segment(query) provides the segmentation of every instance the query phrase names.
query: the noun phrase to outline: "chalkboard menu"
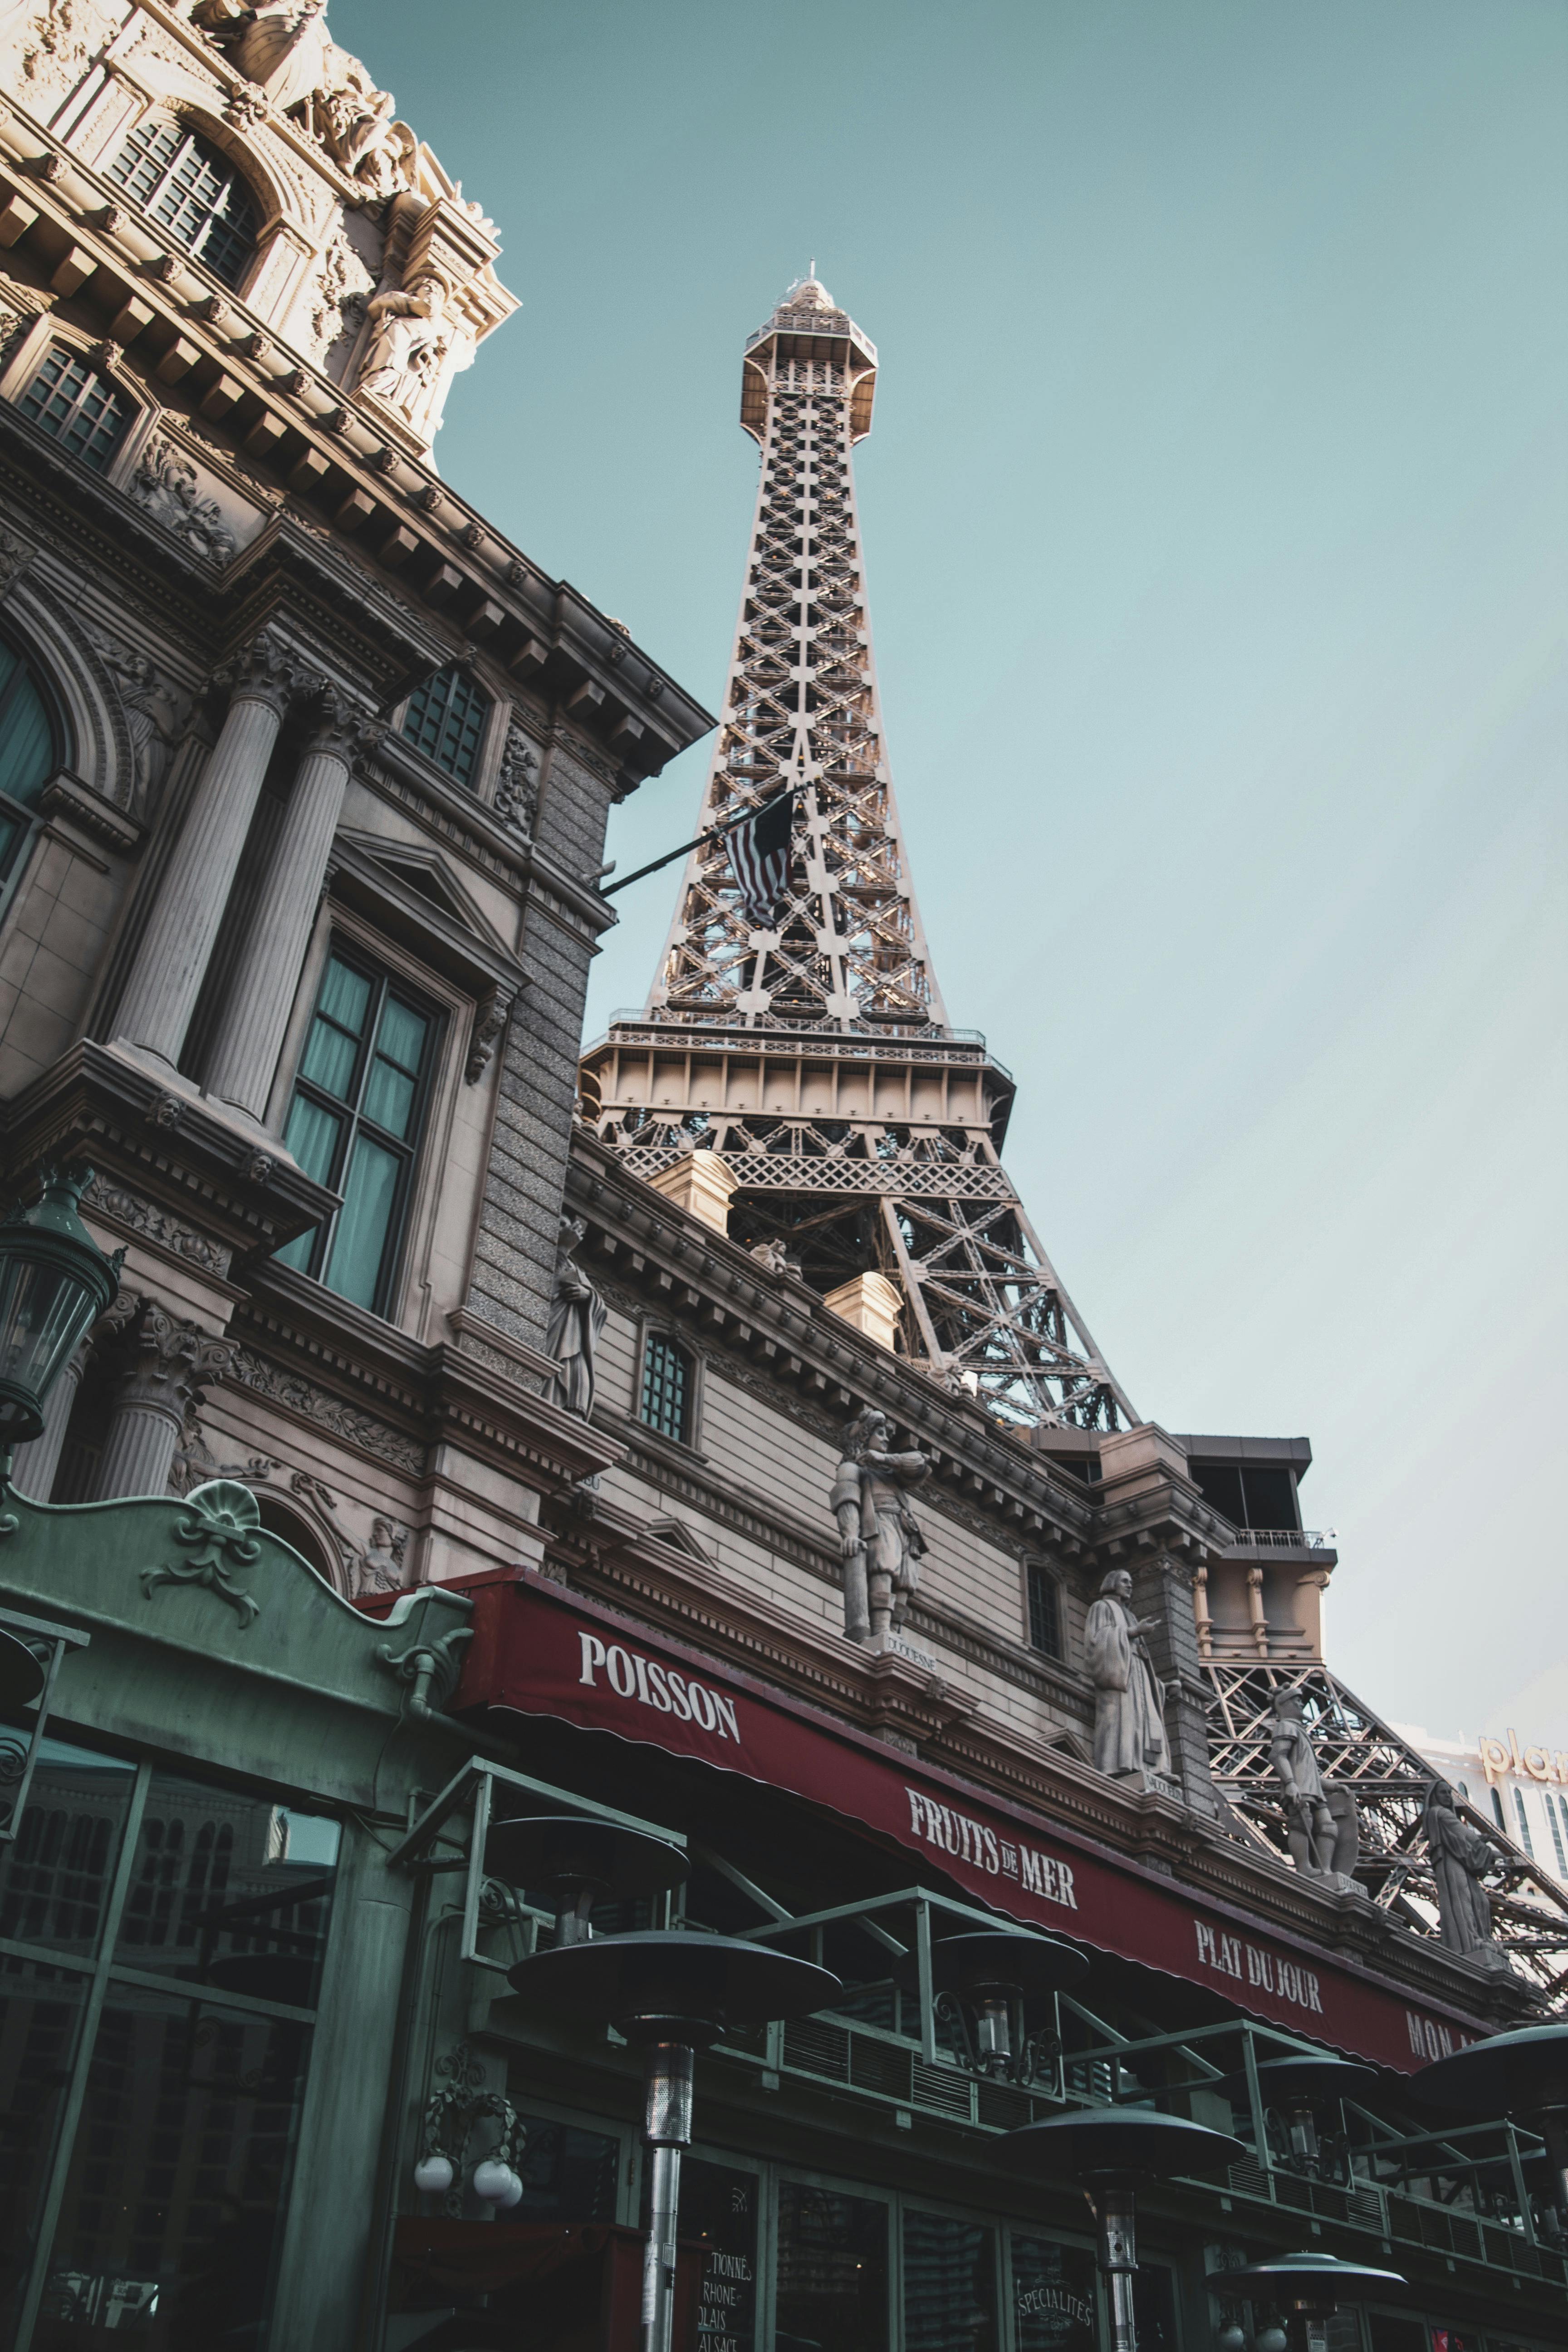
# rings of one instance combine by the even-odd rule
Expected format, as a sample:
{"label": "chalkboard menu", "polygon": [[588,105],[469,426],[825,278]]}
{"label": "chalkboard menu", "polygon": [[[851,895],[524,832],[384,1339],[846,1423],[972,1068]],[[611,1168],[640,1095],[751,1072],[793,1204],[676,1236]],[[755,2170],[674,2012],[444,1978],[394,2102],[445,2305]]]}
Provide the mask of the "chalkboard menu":
{"label": "chalkboard menu", "polygon": [[678,2236],[684,2242],[700,2242],[703,2248],[696,2331],[697,2352],[754,2352],[757,2337],[757,2244],[759,2194],[758,2175],[689,2156],[682,2163]]}

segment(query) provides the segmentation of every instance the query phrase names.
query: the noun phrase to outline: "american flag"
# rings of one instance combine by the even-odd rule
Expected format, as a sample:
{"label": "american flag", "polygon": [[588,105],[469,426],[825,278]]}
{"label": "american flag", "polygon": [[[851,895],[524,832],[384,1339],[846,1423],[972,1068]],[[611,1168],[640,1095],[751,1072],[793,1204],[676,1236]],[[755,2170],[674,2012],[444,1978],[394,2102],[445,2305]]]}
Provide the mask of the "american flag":
{"label": "american flag", "polygon": [[771,929],[776,926],[779,902],[787,884],[795,805],[793,789],[787,789],[752,815],[731,828],[727,835],[728,853],[746,918],[756,929]]}

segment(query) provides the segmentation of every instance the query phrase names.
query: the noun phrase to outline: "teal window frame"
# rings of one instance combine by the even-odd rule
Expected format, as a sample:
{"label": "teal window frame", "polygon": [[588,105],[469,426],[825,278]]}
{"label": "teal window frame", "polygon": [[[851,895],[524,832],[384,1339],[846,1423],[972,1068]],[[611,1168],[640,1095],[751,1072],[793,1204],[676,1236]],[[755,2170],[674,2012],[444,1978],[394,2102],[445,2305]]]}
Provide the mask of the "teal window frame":
{"label": "teal window frame", "polygon": [[[362,1152],[382,1152],[398,1163],[383,1227],[374,1278],[367,1297],[350,1287],[334,1262],[348,1201],[316,1227],[277,1253],[276,1257],[376,1315],[386,1316],[396,1282],[443,1024],[439,1010],[387,968],[335,938],[331,943],[300,1059],[285,1132],[291,1150],[305,1166],[313,1155],[300,1148],[315,1115],[318,1135],[323,1120],[334,1123],[330,1153],[307,1171],[342,1195]],[[424,1038],[417,1066],[392,1065],[382,1049],[387,1010],[394,1005],[425,1023]],[[356,1034],[336,1019],[327,1002],[333,973],[341,969],[365,984],[369,992]],[[405,1131],[374,1117],[376,1083],[388,1066],[410,1081]],[[324,1052],[336,1051],[343,1066],[343,1091],[337,1091],[310,1068],[312,1050],[325,1029]]]}
{"label": "teal window frame", "polygon": [[169,117],[146,116],[133,127],[107,167],[107,174],[140,209],[223,283],[237,291],[256,252],[259,222],[248,184],[239,169],[213,143]]}
{"label": "teal window frame", "polygon": [[67,342],[52,342],[15,404],[35,427],[94,472],[104,472],[125,436],[135,412],[134,403],[111,379],[93,367],[83,353]]}
{"label": "teal window frame", "polygon": [[645,1333],[638,1386],[637,1417],[644,1425],[674,1443],[690,1445],[694,1416],[696,1377],[695,1358],[668,1330],[655,1327]]}
{"label": "teal window frame", "polygon": [[458,664],[452,664],[424,681],[408,698],[401,723],[401,734],[419,751],[459,784],[471,786],[495,699]]}

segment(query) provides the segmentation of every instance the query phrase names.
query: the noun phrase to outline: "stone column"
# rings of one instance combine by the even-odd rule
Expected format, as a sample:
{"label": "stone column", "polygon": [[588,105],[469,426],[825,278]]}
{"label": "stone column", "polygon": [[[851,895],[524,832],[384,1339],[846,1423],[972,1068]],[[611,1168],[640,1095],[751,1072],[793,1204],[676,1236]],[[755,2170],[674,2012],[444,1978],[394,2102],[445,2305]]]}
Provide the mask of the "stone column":
{"label": "stone column", "polygon": [[45,1426],[39,1437],[16,1449],[10,1480],[16,1491],[34,1502],[48,1503],[71,1416],[92,1351],[90,1341],[84,1341],[57,1378],[44,1404]]}
{"label": "stone column", "polygon": [[217,677],[232,688],[229,707],[219,738],[205,764],[164,874],[121,1003],[117,1041],[175,1068],[218,931],[271,754],[300,671],[293,654],[266,629]]}
{"label": "stone column", "polygon": [[326,714],[301,763],[219,1026],[205,1082],[208,1094],[260,1121],[264,1115],[311,932],[354,752],[364,733],[364,720],[329,691]]}
{"label": "stone column", "polygon": [[121,1377],[111,1405],[110,1423],[98,1469],[93,1500],[164,1496],[189,1407],[198,1400],[205,1382],[221,1377],[234,1359],[232,1344],[213,1339],[193,1324],[179,1322],[150,1300],[134,1301],[134,1314],[125,1328]]}

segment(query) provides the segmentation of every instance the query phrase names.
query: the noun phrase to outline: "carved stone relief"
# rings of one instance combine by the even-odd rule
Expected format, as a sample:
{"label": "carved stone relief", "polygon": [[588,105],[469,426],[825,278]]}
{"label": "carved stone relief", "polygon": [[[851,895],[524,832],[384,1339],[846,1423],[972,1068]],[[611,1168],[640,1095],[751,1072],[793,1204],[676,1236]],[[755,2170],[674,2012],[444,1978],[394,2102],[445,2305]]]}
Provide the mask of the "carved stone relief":
{"label": "carved stone relief", "polygon": [[[110,12],[91,0],[48,0],[28,19],[20,51],[20,72],[29,98],[36,103],[73,89],[115,22]],[[45,114],[51,110],[45,102],[37,109]]]}
{"label": "carved stone relief", "polygon": [[300,1377],[239,1347],[229,1377],[252,1391],[300,1414],[331,1433],[374,1455],[386,1466],[411,1478],[424,1475],[425,1449],[421,1443]]}
{"label": "carved stone relief", "polygon": [[95,1207],[123,1227],[221,1279],[226,1276],[233,1254],[227,1247],[194,1229],[141,1196],[96,1175],[83,1198],[86,1205]]}
{"label": "carved stone relief", "polygon": [[375,277],[341,226],[334,232],[311,278],[305,299],[308,350],[312,361],[334,377],[339,374],[352,345],[365,322],[369,297],[376,283]]}
{"label": "carved stone relief", "polygon": [[190,701],[160,675],[147,656],[128,648],[97,629],[86,631],[119,693],[132,767],[126,799],[132,814],[142,818],[152,810],[190,710]]}
{"label": "carved stone relief", "polygon": [[514,721],[509,725],[506,745],[500,765],[493,803],[496,815],[528,841],[533,840],[539,797],[539,759],[525,731]]}
{"label": "carved stone relief", "polygon": [[[211,487],[191,459],[165,436],[156,434],[148,441],[130,486],[130,496],[196,558],[220,567],[232,561],[239,543],[218,499],[210,494]],[[251,538],[260,529],[260,517],[252,517]]]}

